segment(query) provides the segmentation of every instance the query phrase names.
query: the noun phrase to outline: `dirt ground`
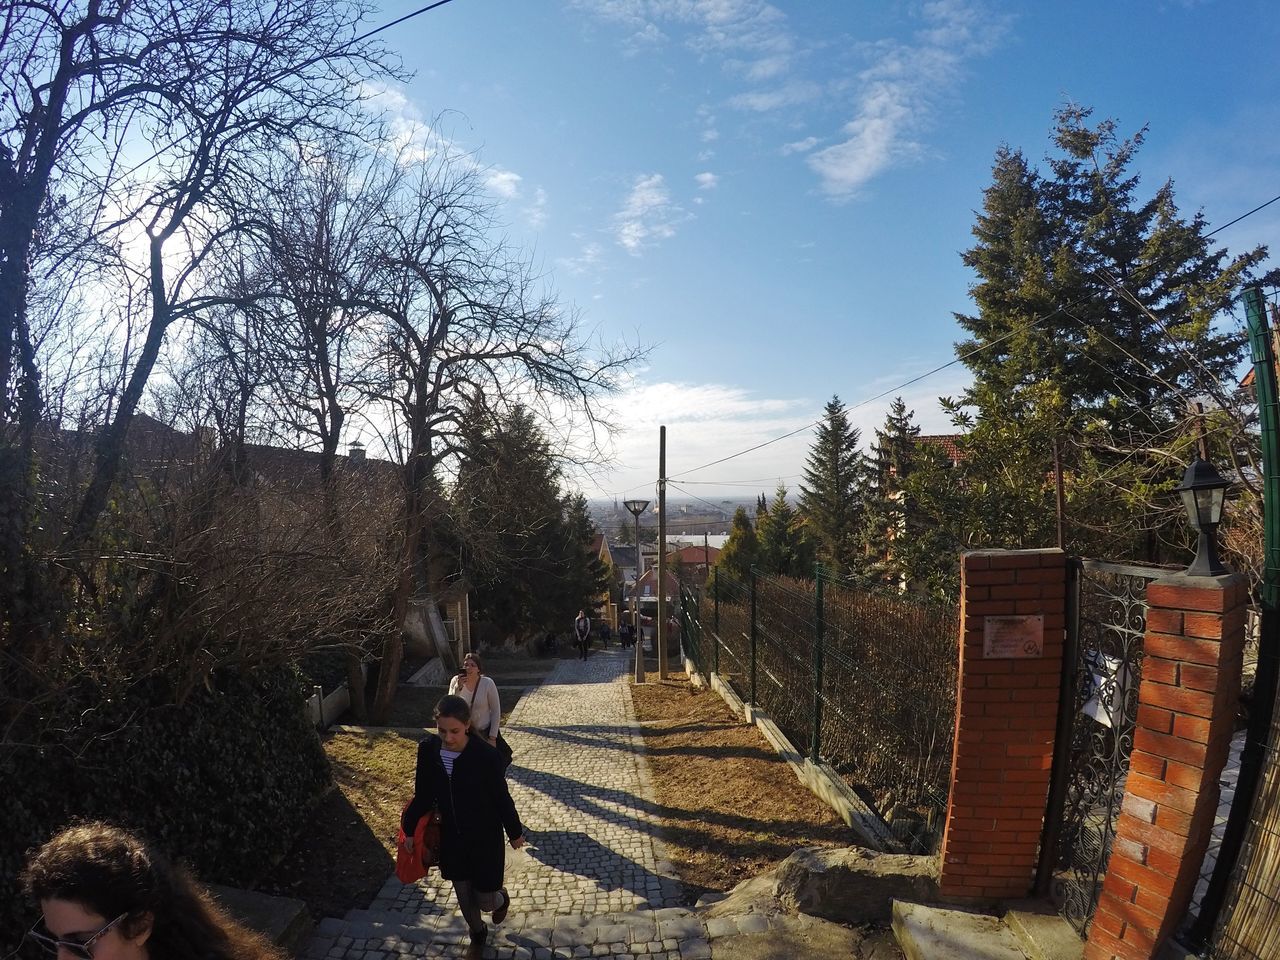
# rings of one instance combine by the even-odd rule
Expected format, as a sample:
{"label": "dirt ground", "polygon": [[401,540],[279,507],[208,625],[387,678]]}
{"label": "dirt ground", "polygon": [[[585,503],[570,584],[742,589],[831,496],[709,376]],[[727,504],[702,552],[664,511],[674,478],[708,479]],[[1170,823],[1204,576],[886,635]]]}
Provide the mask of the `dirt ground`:
{"label": "dirt ground", "polygon": [[732,713],[717,694],[694,688],[682,672],[664,680],[631,687],[638,717],[643,722],[644,740],[657,799],[666,814],[665,832],[673,860],[693,898],[708,890],[724,891],[761,872],[802,846],[851,845],[854,834],[829,807],[804,787],[755,726],[748,725]]}

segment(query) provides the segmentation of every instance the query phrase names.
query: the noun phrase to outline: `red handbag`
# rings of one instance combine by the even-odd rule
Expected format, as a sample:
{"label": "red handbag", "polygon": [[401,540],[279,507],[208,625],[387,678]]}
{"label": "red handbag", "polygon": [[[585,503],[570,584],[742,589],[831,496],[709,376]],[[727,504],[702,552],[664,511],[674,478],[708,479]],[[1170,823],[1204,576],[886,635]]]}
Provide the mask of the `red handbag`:
{"label": "red handbag", "polygon": [[420,818],[414,832],[412,853],[406,848],[406,837],[402,825],[398,830],[396,867],[395,871],[398,879],[403,883],[413,883],[426,875],[430,867],[438,865],[441,841],[439,815],[438,811],[432,810]]}

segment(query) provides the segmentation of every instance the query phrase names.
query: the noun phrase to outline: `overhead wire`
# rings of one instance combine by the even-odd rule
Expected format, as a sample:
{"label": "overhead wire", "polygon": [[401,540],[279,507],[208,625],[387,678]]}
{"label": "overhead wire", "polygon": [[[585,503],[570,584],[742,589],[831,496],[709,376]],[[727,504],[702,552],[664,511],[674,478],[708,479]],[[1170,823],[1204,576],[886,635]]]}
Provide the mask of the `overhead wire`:
{"label": "overhead wire", "polygon": [[[1025,325],[963,353],[949,361],[873,396],[846,407],[847,411],[855,410],[921,381],[971,357],[989,350],[1029,328],[1064,314],[1083,324],[1081,320],[1068,312],[1099,295],[1099,291],[1090,291],[1064,306],[1060,306],[1041,317],[1034,318]],[[738,458],[804,432],[820,424],[823,420],[819,418],[804,426],[737,452],[666,477],[668,482]],[[1206,238],[1236,224],[1280,200],[1280,194],[1205,234]],[[1106,338],[1094,325],[1087,328]],[[1109,340],[1114,347],[1118,345]]]}

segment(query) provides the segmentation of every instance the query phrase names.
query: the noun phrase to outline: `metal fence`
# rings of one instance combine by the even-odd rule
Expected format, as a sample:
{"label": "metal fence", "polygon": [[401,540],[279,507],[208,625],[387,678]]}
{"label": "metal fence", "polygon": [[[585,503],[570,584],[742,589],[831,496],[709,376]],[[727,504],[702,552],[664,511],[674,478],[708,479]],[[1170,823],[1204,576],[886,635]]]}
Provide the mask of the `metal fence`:
{"label": "metal fence", "polygon": [[716,672],[742,699],[763,708],[799,750],[828,763],[886,819],[895,834],[915,851],[932,852],[940,838],[949,784],[955,714],[958,614],[955,606],[932,604],[904,594],[873,592],[856,588],[818,569],[814,581],[753,574],[745,583],[716,575],[702,591],[683,591],[685,650],[701,672]]}

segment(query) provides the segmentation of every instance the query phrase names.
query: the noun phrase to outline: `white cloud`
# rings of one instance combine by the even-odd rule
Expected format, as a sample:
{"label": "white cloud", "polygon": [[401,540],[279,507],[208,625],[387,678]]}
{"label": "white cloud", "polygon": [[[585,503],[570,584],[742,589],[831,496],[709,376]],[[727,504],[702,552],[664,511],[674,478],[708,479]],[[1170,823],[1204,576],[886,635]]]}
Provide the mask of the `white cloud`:
{"label": "white cloud", "polygon": [[685,44],[700,55],[721,57],[725,69],[753,81],[772,79],[786,72],[794,56],[795,41],[784,12],[764,0],[571,0],[571,6],[591,16],[621,25],[628,30],[627,48],[631,51],[668,41],[665,25],[686,30]]}
{"label": "white cloud", "polygon": [[799,140],[784,144],[780,151],[784,155],[790,155],[796,153],[802,153],[810,150],[819,143],[818,138],[812,136]]}
{"label": "white cloud", "polygon": [[929,123],[939,101],[960,81],[965,60],[988,53],[999,41],[1007,25],[1007,19],[988,16],[981,6],[961,0],[932,0],[921,9],[926,23],[911,44],[887,42],[878,46],[875,62],[860,74],[853,118],[842,127],[843,140],[809,155],[807,163],[820,176],[822,190],[836,199],[846,199],[856,194],[869,181],[897,163],[914,159],[922,152],[917,137]]}
{"label": "white cloud", "polygon": [[533,202],[524,210],[526,220],[531,228],[536,230],[540,229],[545,225],[547,218],[547,207],[548,197],[544,188],[538,187],[535,191]]}
{"label": "white cloud", "polygon": [[[824,398],[764,396],[752,388],[721,382],[692,383],[645,379],[653,369],[639,370],[612,401],[615,422],[626,424],[608,438],[608,451],[615,460],[598,474],[574,476],[591,497],[651,486],[656,478],[659,425],[667,426],[667,472],[679,486],[682,473],[729,456],[732,460],[691,474],[686,479],[712,483],[708,486],[690,484],[688,489],[704,497],[753,497],[757,491],[771,495],[779,478],[795,491],[813,440],[813,430],[804,429],[821,417]],[[835,390],[849,407],[850,424],[860,429],[862,449],[869,450],[894,396],[901,396],[924,434],[947,434],[955,431],[936,400],[941,395],[957,396],[971,382],[967,370],[955,366],[902,389],[893,389],[933,365],[937,358],[910,357],[897,369],[849,391]],[[759,481],[755,488],[730,485],[744,480]],[[861,403],[885,390],[888,395]],[[740,456],[733,455],[766,444]]]}
{"label": "white cloud", "polygon": [[738,109],[756,112],[766,112],[810,102],[818,98],[821,92],[820,88],[815,83],[800,81],[793,81],[770,90],[755,91],[736,95],[730,98],[729,104]]}
{"label": "white cloud", "polygon": [[711,172],[701,172],[694,177],[699,189],[704,190],[714,189],[718,184],[719,179],[717,175]]}
{"label": "white cloud", "polygon": [[557,259],[556,263],[558,267],[576,275],[583,274],[601,262],[603,250],[599,243],[589,242],[583,245],[577,256]]}
{"label": "white cloud", "polygon": [[678,224],[688,217],[671,198],[662,175],[655,173],[638,176],[622,206],[614,218],[615,234],[618,243],[633,255],[639,255],[642,250],[655,242],[673,237]]}
{"label": "white cloud", "polygon": [[489,171],[486,177],[486,186],[491,193],[500,198],[506,200],[516,199],[520,195],[519,186],[522,179],[518,174],[510,171],[494,168]]}

